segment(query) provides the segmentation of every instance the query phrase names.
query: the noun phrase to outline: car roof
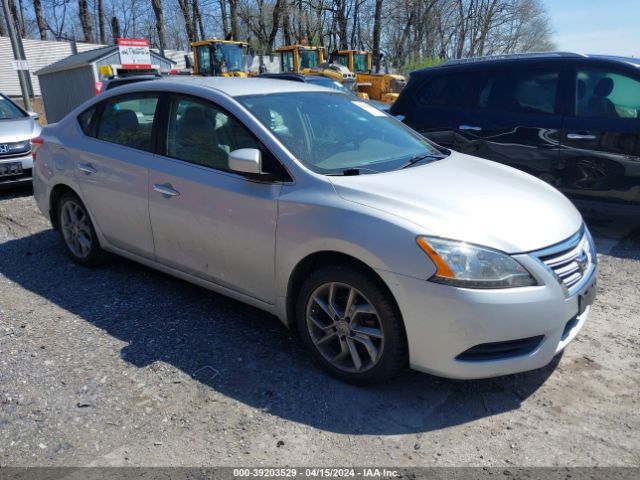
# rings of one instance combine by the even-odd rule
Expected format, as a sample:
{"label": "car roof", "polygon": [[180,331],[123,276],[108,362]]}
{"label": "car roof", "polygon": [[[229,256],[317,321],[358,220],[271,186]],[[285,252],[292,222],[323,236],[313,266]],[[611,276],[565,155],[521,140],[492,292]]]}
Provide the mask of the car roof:
{"label": "car roof", "polygon": [[149,90],[157,89],[160,82],[168,86],[194,86],[208,88],[221,92],[232,97],[236,97],[248,95],[257,95],[275,93],[316,92],[336,92],[324,87],[312,84],[287,80],[278,80],[269,78],[247,77],[222,77],[170,76],[154,82],[138,82],[120,87],[122,92],[128,91]]}
{"label": "car roof", "polygon": [[466,66],[475,66],[485,64],[495,64],[515,62],[521,62],[558,59],[562,60],[573,59],[589,59],[604,60],[618,63],[629,64],[640,68],[640,59],[631,57],[625,57],[610,55],[602,55],[584,54],[572,52],[531,52],[529,53],[512,54],[456,59],[450,60],[442,64],[432,67],[425,68],[411,73],[424,73],[432,71],[435,69],[446,69],[451,67]]}

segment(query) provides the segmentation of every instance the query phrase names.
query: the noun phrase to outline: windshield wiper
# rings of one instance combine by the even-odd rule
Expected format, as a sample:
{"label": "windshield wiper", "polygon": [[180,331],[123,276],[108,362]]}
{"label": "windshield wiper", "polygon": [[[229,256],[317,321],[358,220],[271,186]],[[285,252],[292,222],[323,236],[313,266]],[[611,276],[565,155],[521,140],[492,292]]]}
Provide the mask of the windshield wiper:
{"label": "windshield wiper", "polygon": [[402,169],[410,167],[422,161],[427,159],[438,160],[445,158],[446,157],[434,154],[429,154],[431,153],[427,154],[417,155],[413,157],[406,163],[398,169]]}

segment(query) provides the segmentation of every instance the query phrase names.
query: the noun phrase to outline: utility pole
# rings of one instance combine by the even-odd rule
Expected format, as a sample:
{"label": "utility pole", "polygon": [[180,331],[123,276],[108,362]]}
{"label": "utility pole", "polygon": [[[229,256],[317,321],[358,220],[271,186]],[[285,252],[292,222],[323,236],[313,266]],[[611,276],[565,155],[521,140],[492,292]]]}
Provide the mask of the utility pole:
{"label": "utility pole", "polygon": [[[20,61],[25,61],[26,59],[23,54],[22,42],[17,35],[14,18],[11,14],[8,3],[8,0],[2,0],[3,9],[9,35],[15,60]],[[24,106],[27,111],[31,111],[31,103],[29,93],[29,88],[28,71],[18,69],[17,71],[19,79],[24,105]]]}

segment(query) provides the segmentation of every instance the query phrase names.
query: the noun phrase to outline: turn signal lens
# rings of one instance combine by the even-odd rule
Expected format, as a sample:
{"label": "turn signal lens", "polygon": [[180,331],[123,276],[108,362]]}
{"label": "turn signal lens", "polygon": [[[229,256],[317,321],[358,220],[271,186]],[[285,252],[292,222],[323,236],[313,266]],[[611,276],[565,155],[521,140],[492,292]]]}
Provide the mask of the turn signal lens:
{"label": "turn signal lens", "polygon": [[418,237],[417,242],[418,244],[434,263],[437,269],[436,274],[441,277],[448,278],[455,278],[455,275],[451,269],[448,265],[433,249],[429,244],[424,237]]}

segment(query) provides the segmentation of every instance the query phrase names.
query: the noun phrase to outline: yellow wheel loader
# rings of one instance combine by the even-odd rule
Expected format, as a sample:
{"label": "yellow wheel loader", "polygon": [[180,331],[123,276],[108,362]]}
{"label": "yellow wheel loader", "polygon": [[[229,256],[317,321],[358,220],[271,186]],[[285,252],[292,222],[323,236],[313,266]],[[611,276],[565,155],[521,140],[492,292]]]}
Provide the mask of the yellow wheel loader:
{"label": "yellow wheel loader", "polygon": [[[324,76],[340,83],[356,94],[358,93],[356,76],[344,65],[330,64],[325,62],[324,51],[324,47],[314,47],[306,45],[288,45],[275,50],[280,56],[281,73],[293,73],[307,75]],[[361,94],[359,96],[363,98],[369,98],[365,95]]]}
{"label": "yellow wheel loader", "polygon": [[397,99],[401,90],[406,85],[406,81],[405,77],[401,75],[381,73],[373,73],[372,64],[372,52],[368,51],[348,50],[338,50],[331,54],[329,61],[346,67],[356,75],[358,84],[358,92],[367,94],[369,98],[391,104]]}
{"label": "yellow wheel loader", "polygon": [[274,50],[280,57],[281,72],[285,73],[302,73],[305,68],[315,68],[324,62],[324,47],[313,47],[305,45],[288,45]]}
{"label": "yellow wheel loader", "polygon": [[248,56],[249,47],[248,43],[239,41],[222,40],[214,38],[214,39],[200,41],[191,43],[194,60],[193,74],[203,76],[241,77],[245,77],[249,76],[248,63],[249,54]]}

